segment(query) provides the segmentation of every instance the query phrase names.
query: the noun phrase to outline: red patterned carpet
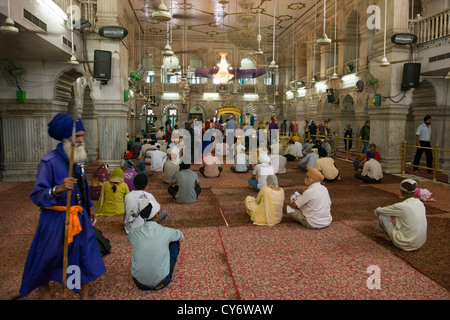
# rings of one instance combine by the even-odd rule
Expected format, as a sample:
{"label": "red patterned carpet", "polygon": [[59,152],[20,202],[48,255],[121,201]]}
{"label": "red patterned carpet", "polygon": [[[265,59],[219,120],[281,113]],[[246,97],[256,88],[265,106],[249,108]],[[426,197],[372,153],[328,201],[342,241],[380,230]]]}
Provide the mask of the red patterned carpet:
{"label": "red patterned carpet", "polygon": [[[401,177],[386,174],[382,184],[374,186],[361,183],[354,179],[351,163],[343,160],[337,160],[337,166],[341,170],[342,182],[326,183],[332,200],[333,225],[323,230],[307,230],[285,215],[281,224],[273,227],[254,226],[245,212],[243,201],[247,195],[258,195],[248,185],[247,180],[251,174],[234,174],[229,169],[230,165],[225,165],[221,178],[207,179],[199,174],[202,191],[198,201],[190,205],[178,205],[168,194],[160,173],[155,173],[149,179],[148,189],[169,213],[163,225],[181,230],[185,235],[171,285],[158,292],[143,292],[137,289],[130,276],[131,260],[131,248],[123,228],[123,217],[99,217],[97,226],[111,242],[113,252],[103,258],[108,272],[92,284],[92,298],[99,300],[217,300],[255,299],[284,300],[374,300],[408,300],[431,299],[448,300],[450,296],[449,190],[448,186],[431,182],[420,185],[431,190],[438,202],[427,203],[428,239],[423,248],[414,252],[403,252],[392,245],[386,236],[375,229],[376,221],[373,212],[375,208],[399,201],[399,184]],[[10,299],[18,295],[24,265],[39,217],[39,211],[29,198],[34,182],[21,183],[0,183],[0,299]],[[303,192],[306,188],[303,182],[305,174],[296,167],[297,163],[288,163],[287,173],[278,176],[280,186],[284,188],[287,200],[294,191]],[[380,267],[381,288],[373,291],[367,287],[367,268],[373,265]],[[61,285],[51,284],[57,298],[61,298]],[[25,298],[31,300],[39,299],[36,291]],[[77,295],[69,292],[68,299],[78,299]],[[199,164],[192,167],[198,171]],[[92,165],[88,172],[93,173]]]}

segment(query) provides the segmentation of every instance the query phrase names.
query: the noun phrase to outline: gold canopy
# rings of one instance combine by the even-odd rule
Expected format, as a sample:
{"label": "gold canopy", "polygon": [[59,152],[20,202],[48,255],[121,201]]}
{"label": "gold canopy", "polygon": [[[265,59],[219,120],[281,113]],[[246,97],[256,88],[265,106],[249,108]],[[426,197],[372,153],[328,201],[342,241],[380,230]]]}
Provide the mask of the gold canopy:
{"label": "gold canopy", "polygon": [[231,104],[230,103],[228,99],[228,103],[221,107],[217,109],[217,118],[220,119],[220,117],[224,114],[231,114],[235,115],[236,121],[239,125],[241,122],[241,112],[240,108],[236,107]]}

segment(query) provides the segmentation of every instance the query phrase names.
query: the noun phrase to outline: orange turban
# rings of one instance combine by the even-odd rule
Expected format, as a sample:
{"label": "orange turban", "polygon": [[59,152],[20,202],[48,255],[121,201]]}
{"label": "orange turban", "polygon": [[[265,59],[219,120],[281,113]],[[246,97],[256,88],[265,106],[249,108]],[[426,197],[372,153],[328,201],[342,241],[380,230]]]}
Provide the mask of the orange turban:
{"label": "orange turban", "polygon": [[307,175],[315,182],[320,182],[324,180],[324,177],[320,171],[315,168],[309,167],[307,167]]}

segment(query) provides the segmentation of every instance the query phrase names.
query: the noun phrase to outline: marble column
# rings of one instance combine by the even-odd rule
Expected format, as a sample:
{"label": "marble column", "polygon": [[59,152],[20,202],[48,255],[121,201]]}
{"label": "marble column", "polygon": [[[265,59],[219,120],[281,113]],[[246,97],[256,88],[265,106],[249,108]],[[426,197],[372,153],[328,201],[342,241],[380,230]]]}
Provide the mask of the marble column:
{"label": "marble column", "polygon": [[377,150],[381,156],[381,162],[384,172],[391,173],[401,173],[402,165],[402,155],[400,150],[405,139],[406,122],[409,106],[408,100],[405,100],[406,104],[386,104],[379,107],[373,107],[369,108],[369,114],[371,123],[371,141],[377,145]]}
{"label": "marble column", "polygon": [[29,181],[35,180],[37,171],[37,167],[42,157],[56,147],[58,141],[52,139],[47,132],[48,124],[55,115],[59,112],[67,112],[67,103],[62,103],[55,101],[33,100],[28,100],[26,104],[21,104],[16,101],[4,101],[0,106],[1,131],[3,146],[2,158],[4,169],[2,177],[2,181],[8,182]]}
{"label": "marble column", "polygon": [[98,110],[98,123],[99,157],[99,163],[106,163],[112,169],[120,167],[120,163],[123,157],[123,153],[127,150],[127,142],[126,138],[127,128],[127,115],[128,109],[127,105],[119,101],[97,100],[96,103],[96,110]]}

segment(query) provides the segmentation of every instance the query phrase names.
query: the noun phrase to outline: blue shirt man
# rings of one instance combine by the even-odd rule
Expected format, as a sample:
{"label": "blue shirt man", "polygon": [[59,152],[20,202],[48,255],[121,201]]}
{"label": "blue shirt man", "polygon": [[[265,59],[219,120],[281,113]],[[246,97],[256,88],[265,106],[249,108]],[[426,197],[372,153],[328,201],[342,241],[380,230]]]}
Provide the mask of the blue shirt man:
{"label": "blue shirt man", "polygon": [[167,215],[162,216],[159,205],[154,207],[149,201],[149,205],[140,211],[140,216],[145,221],[143,225],[139,227],[131,229],[127,238],[132,246],[132,261],[131,274],[136,285],[142,290],[159,290],[168,285],[171,281],[174,268],[178,257],[180,245],[180,241],[184,240],[184,236],[182,232],[178,230],[161,226],[160,223]]}

